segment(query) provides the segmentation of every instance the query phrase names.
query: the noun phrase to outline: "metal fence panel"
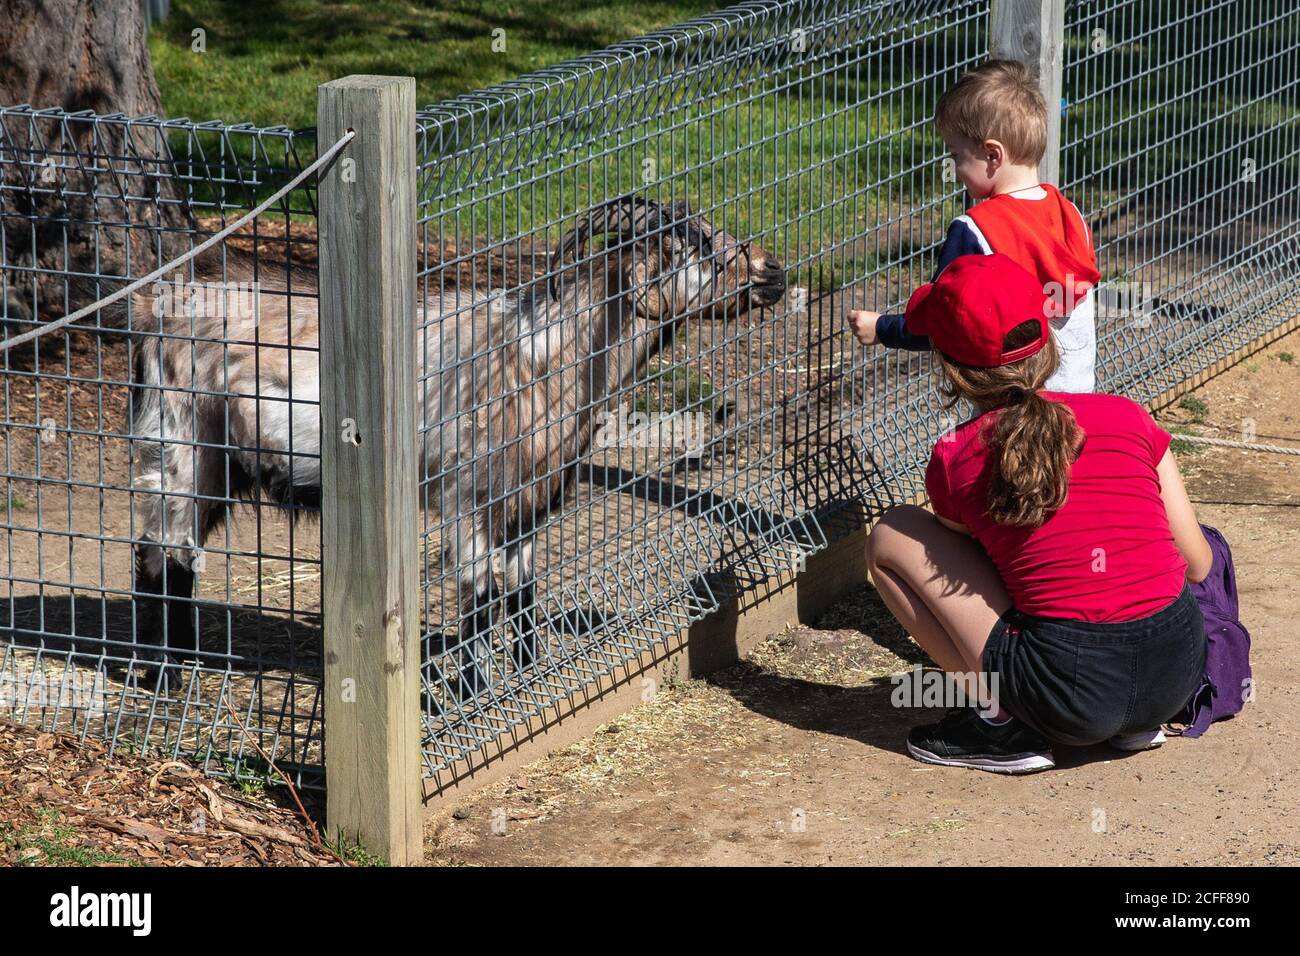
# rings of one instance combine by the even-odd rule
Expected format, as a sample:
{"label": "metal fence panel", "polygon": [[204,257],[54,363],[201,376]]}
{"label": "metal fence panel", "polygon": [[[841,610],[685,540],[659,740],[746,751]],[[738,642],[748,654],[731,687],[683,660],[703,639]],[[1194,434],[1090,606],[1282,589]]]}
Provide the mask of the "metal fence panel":
{"label": "metal fence panel", "polygon": [[[298,266],[315,262],[314,192],[310,187],[294,193],[228,246],[155,285],[123,307],[98,313],[99,333],[65,330],[4,353],[3,596],[0,611],[0,713],[17,720],[108,741],[114,750],[161,752],[193,759],[210,771],[257,779],[270,757],[302,784],[319,778],[319,531],[315,524],[294,524],[250,495],[226,452],[254,460],[275,455],[274,441],[238,431],[235,421],[242,403],[255,405],[254,419],[291,407],[294,423],[316,418],[315,401],[258,403],[237,374],[252,337],[275,335],[256,311],[268,303],[302,299],[314,311],[314,288],[294,284]],[[0,266],[5,334],[17,334],[89,303],[160,267],[248,209],[300,169],[305,138],[288,130],[13,108],[0,109]],[[154,543],[190,541],[179,548],[197,571],[197,590],[170,603],[161,621],[155,619],[135,565]],[[290,374],[314,360],[315,343],[282,338],[276,346]],[[163,631],[180,654],[166,667],[147,668]],[[168,357],[150,388],[136,374],[150,353]],[[150,402],[175,409],[142,431],[140,411]],[[168,586],[179,595],[180,565],[169,562]],[[211,466],[202,485],[185,477],[204,462]],[[195,522],[215,525],[205,541]]]}
{"label": "metal fence panel", "polygon": [[[961,205],[960,186],[941,175],[942,144],[930,125],[937,95],[985,55],[987,3],[785,2],[740,6],[420,113],[422,277],[427,339],[425,516],[426,770],[438,772],[670,638],[736,594],[793,567],[841,533],[865,498],[877,509],[916,491],[915,461],[945,421],[919,355],[867,356],[844,336],[844,310],[853,301],[900,307],[911,287],[929,277],[931,256]],[[698,301],[653,309],[643,327],[627,317],[620,276],[689,276],[694,268],[712,283]],[[779,302],[736,307],[733,282],[779,261],[789,289]],[[692,246],[665,267],[663,249]]]}
{"label": "metal fence panel", "polygon": [[1300,307],[1300,127],[1300,6],[1291,0],[1152,3],[1135,0],[1092,0],[1070,4],[1067,11],[1062,150],[1063,188],[1090,218],[1102,276],[1098,330],[1098,388],[1148,401],[1295,316]]}

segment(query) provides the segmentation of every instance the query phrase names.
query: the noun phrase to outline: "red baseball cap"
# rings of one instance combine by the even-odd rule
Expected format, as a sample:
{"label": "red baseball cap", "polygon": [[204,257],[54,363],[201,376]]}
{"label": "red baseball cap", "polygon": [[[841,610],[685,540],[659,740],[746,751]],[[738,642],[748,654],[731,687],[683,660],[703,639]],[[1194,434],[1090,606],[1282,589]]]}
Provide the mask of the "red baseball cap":
{"label": "red baseball cap", "polygon": [[[995,253],[990,255],[971,254],[958,257],[943,270],[935,282],[923,285],[914,292],[907,303],[905,323],[908,330],[915,334],[928,336],[935,348],[954,361],[968,366],[988,368],[1006,365],[1038,353],[1050,335],[1045,306],[1048,297],[1037,279],[1005,254]],[[1008,332],[1027,321],[1037,321],[1040,335],[1034,342],[1009,351],[1003,351],[1003,343]]]}

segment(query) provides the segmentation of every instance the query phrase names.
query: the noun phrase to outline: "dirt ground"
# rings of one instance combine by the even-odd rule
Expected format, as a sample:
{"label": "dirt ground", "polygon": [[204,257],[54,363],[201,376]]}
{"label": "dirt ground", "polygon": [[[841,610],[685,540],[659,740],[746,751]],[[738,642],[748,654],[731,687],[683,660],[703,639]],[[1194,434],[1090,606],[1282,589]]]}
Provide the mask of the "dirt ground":
{"label": "dirt ground", "polygon": [[[426,834],[429,862],[454,865],[861,864],[1300,864],[1300,825],[1293,812],[1300,800],[1300,634],[1293,625],[1300,605],[1295,582],[1300,573],[1300,458],[1184,444],[1175,447],[1201,520],[1221,528],[1234,548],[1244,620],[1252,634],[1256,698],[1236,719],[1215,725],[1201,740],[1171,738],[1160,750],[1124,756],[1105,747],[1057,750],[1056,770],[1020,778],[920,765],[904,753],[907,728],[935,717],[935,712],[891,707],[889,677],[923,660],[868,587],[830,611],[815,628],[793,627],[771,638],[746,660],[713,676],[662,688],[655,698],[602,728],[592,737],[530,765],[433,819]],[[1170,430],[1238,439],[1252,425],[1257,442],[1300,446],[1300,332],[1294,332],[1156,415]]]}

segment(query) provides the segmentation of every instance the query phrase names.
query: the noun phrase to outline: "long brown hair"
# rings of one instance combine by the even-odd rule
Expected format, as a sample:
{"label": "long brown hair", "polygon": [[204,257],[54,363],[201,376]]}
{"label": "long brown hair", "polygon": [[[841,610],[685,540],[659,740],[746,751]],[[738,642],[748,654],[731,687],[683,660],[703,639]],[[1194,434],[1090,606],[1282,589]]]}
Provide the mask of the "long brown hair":
{"label": "long brown hair", "polygon": [[[998,411],[987,417],[980,436],[989,450],[987,514],[996,523],[1033,528],[1041,525],[1067,501],[1070,467],[1080,451],[1084,437],[1069,407],[1044,398],[1039,391],[1059,365],[1059,355],[1051,336],[1041,350],[1024,360],[996,368],[977,368],[956,363],[940,353],[940,361],[948,381],[948,408],[963,399],[971,401],[981,413]],[[1009,332],[1003,346],[1007,351],[1031,343],[1039,333],[1038,322],[1026,321]]]}

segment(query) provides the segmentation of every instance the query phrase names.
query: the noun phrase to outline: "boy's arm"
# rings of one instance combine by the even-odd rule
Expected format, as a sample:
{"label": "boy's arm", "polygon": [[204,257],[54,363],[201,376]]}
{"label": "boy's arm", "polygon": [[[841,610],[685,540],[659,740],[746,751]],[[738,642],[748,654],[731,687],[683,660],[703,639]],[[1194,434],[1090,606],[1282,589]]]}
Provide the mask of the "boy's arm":
{"label": "boy's arm", "polygon": [[[949,229],[939,255],[937,268],[931,281],[935,281],[940,273],[954,260],[962,255],[975,254],[988,254],[991,250],[968,218],[963,216],[953,221]],[[888,347],[916,350],[930,349],[929,337],[915,335],[906,330],[904,313],[891,314],[882,314],[877,321],[876,334],[879,342]]]}
{"label": "boy's arm", "polygon": [[905,328],[905,316],[902,312],[895,314],[880,314],[876,324],[876,334],[878,342],[886,347],[920,351],[930,349],[929,337],[915,335]]}

